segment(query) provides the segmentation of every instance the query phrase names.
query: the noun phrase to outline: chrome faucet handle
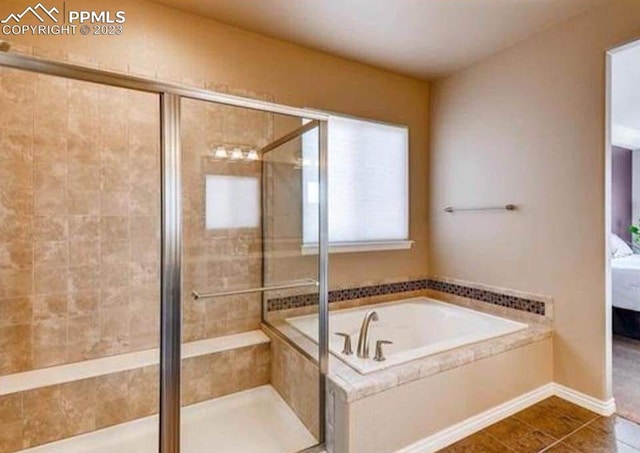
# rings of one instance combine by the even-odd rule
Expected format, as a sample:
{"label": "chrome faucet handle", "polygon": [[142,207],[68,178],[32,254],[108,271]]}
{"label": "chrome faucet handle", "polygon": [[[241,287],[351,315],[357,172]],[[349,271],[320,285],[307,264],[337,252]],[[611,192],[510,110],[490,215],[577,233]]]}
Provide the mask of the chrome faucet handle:
{"label": "chrome faucet handle", "polygon": [[383,349],[383,345],[386,344],[393,344],[393,342],[388,340],[378,340],[376,342],[375,355],[373,359],[375,361],[381,362],[386,360],[386,357],[384,356]]}
{"label": "chrome faucet handle", "polygon": [[351,341],[351,336],[348,334],[342,332],[338,332],[334,334],[338,336],[344,337],[344,344],[342,352],[342,354],[347,355],[352,355],[353,353]]}

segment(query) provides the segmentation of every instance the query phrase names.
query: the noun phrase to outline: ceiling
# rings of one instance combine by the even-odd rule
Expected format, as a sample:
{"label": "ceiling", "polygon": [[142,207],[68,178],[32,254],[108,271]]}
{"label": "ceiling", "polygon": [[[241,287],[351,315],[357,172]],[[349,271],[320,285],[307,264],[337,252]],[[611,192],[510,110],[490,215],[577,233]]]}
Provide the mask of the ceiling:
{"label": "ceiling", "polygon": [[612,61],[611,96],[612,134],[611,138],[614,145],[630,149],[640,149],[640,87],[638,83],[640,79],[640,46],[635,45],[626,48],[614,54]]}
{"label": "ceiling", "polygon": [[430,79],[453,72],[509,46],[526,37],[562,21],[602,2],[604,0],[155,0],[160,3],[221,21],[231,25],[347,58],[423,79]]}

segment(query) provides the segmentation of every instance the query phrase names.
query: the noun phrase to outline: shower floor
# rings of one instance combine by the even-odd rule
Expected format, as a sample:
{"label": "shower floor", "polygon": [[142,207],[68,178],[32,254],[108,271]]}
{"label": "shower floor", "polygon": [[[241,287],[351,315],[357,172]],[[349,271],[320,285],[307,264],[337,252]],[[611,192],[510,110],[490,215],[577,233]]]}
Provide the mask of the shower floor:
{"label": "shower floor", "polygon": [[[199,453],[209,451],[223,451],[227,453],[292,453],[315,445],[317,441],[288,406],[273,387],[267,385],[185,407],[182,413],[182,451],[186,453]],[[113,453],[114,451],[144,453],[156,453],[158,449],[158,416],[153,416],[45,445],[25,450],[24,453]]]}

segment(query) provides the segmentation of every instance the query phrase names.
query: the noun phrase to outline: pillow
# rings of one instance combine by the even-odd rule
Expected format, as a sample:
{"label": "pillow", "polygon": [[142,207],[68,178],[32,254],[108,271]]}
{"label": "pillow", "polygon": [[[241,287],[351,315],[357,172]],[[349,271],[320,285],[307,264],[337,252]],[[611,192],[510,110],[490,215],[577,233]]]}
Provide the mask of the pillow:
{"label": "pillow", "polygon": [[618,236],[612,233],[610,239],[611,250],[611,254],[612,258],[620,258],[628,256],[633,255],[633,252],[629,246]]}

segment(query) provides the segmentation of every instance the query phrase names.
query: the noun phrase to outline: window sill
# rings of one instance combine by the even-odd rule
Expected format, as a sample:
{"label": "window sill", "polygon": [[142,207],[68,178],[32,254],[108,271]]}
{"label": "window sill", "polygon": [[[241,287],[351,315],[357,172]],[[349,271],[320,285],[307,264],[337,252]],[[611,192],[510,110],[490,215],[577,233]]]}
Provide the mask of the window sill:
{"label": "window sill", "polygon": [[[354,253],[376,251],[409,250],[413,247],[414,241],[408,240],[402,240],[400,241],[385,241],[363,242],[339,243],[334,243],[329,245],[329,254],[344,253]],[[302,246],[302,255],[318,255],[318,244],[306,244]]]}

